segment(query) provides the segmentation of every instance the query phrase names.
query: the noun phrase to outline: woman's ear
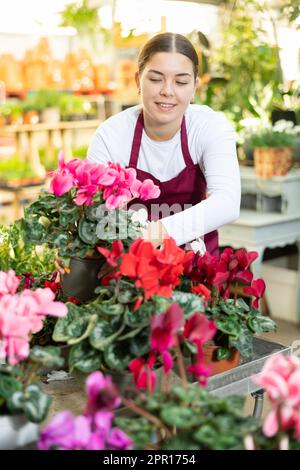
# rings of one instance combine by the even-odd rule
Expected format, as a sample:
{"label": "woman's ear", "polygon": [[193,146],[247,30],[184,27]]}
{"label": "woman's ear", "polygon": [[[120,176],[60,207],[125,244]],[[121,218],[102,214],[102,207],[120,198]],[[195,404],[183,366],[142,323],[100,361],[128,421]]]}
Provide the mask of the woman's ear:
{"label": "woman's ear", "polygon": [[135,79],[137,86],[139,95],[140,93],[140,82],[139,73],[138,70],[135,74]]}

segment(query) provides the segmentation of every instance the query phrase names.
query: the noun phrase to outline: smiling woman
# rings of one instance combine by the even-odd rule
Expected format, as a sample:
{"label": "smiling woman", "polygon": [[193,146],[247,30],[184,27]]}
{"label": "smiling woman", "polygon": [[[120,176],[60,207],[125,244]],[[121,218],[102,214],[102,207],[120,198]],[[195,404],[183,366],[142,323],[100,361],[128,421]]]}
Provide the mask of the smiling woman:
{"label": "smiling woman", "polygon": [[238,217],[240,204],[240,180],[234,132],[224,116],[205,106],[191,104],[198,82],[198,59],[196,51],[190,41],[180,34],[164,33],[155,36],[147,42],[141,51],[138,62],[138,71],[135,78],[141,99],[141,105],[130,108],[110,118],[98,128],[88,151],[88,160],[101,163],[109,161],[136,169],[139,180],[151,179],[160,189],[160,198],[145,202],[135,200],[133,209],[146,207],[150,223],[142,235],[159,245],[164,237],[169,236],[175,239],[179,246],[200,237],[204,238],[207,250],[213,254],[218,254],[218,235],[216,229]]}

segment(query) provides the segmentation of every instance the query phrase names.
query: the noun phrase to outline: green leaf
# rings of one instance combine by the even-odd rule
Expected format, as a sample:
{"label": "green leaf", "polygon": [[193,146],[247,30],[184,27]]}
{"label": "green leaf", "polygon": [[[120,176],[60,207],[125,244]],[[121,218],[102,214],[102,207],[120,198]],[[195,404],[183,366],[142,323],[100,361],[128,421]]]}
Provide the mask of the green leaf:
{"label": "green leaf", "polygon": [[229,337],[229,346],[237,348],[240,352],[241,356],[246,357],[251,357],[253,354],[253,335],[248,329],[245,325],[241,329],[241,333],[238,338]]}
{"label": "green leaf", "polygon": [[22,386],[20,382],[16,379],[15,378],[10,376],[10,375],[0,373],[0,397],[2,397],[6,399],[6,400],[10,398],[14,392],[20,391],[22,390]]}
{"label": "green leaf", "polygon": [[131,328],[138,328],[149,325],[149,320],[154,313],[153,309],[153,305],[151,302],[147,302],[143,304],[135,311],[132,311],[127,307],[125,311],[124,320],[125,324]]}
{"label": "green leaf", "polygon": [[30,360],[37,363],[41,364],[46,367],[62,367],[64,363],[64,359],[60,356],[61,350],[56,346],[48,346],[44,347],[38,346],[34,346],[30,352]]}
{"label": "green leaf", "polygon": [[102,320],[98,320],[96,324],[95,324],[91,333],[89,339],[90,344],[96,349],[103,351],[107,346],[117,339],[124,329],[125,326],[123,325],[116,331],[112,326],[110,322]]}
{"label": "green leaf", "polygon": [[213,425],[212,425],[208,423],[203,425],[193,434],[193,438],[198,442],[207,448],[213,448],[214,444],[218,437],[218,434],[216,430]]}
{"label": "green leaf", "polygon": [[132,358],[132,357],[129,353],[129,346],[127,341],[121,341],[123,342],[114,343],[110,344],[104,351],[104,358],[108,368],[115,370],[123,370],[127,369],[128,365]]}
{"label": "green leaf", "polygon": [[25,392],[15,392],[7,402],[9,410],[13,413],[24,412],[28,419],[33,422],[39,423],[45,419],[48,413],[52,398],[41,390],[37,384],[31,384],[26,388]]}
{"label": "green leaf", "polygon": [[97,232],[96,234],[97,224],[94,222],[88,221],[85,219],[81,219],[78,225],[78,234],[81,240],[85,243],[93,246],[97,243],[98,239]]}
{"label": "green leaf", "polygon": [[259,333],[275,331],[277,330],[277,326],[275,322],[269,317],[265,316],[259,316],[249,316],[247,320],[247,325],[252,332],[255,333]]}
{"label": "green leaf", "polygon": [[185,318],[191,317],[194,313],[198,312],[196,313],[204,312],[204,308],[202,299],[196,295],[191,293],[184,292],[178,291],[174,291],[172,297],[172,301],[178,303],[182,309],[183,309]]}
{"label": "green leaf", "polygon": [[231,355],[231,351],[227,349],[229,348],[218,347],[216,350],[216,357],[217,361],[228,359],[229,359]]}
{"label": "green leaf", "polygon": [[69,362],[70,370],[73,370],[75,368],[85,373],[89,373],[101,368],[102,361],[101,360],[101,353],[93,348],[89,343],[88,340],[84,340],[84,341],[72,346],[69,356]]}
{"label": "green leaf", "polygon": [[150,351],[150,327],[146,327],[141,330],[139,334],[136,335],[130,340],[129,347],[130,352],[133,357],[140,357],[144,355]]}
{"label": "green leaf", "polygon": [[235,338],[237,338],[241,335],[242,331],[242,327],[239,322],[237,318],[230,316],[222,318],[216,320],[217,328],[224,333],[229,335]]}
{"label": "green leaf", "polygon": [[180,429],[188,429],[196,424],[197,424],[198,418],[195,414],[193,408],[185,408],[181,406],[171,405],[166,404],[162,409],[161,414],[162,419],[166,424],[170,426],[174,426]]}
{"label": "green leaf", "polygon": [[94,206],[87,206],[85,209],[85,215],[88,221],[94,222],[99,221],[99,216],[97,215],[98,207],[100,206],[96,205],[92,205]]}

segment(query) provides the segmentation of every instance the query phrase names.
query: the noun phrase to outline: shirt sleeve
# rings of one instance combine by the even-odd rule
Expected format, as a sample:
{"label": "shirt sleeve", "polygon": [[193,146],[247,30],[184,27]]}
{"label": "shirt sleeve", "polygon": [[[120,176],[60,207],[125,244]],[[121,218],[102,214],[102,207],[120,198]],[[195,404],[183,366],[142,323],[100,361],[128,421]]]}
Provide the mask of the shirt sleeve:
{"label": "shirt sleeve", "polygon": [[207,184],[207,198],[194,206],[176,214],[160,219],[170,236],[175,239],[177,244],[181,245],[191,241],[224,225],[232,222],[239,217],[241,194],[241,188],[239,166],[236,150],[235,134],[232,128],[223,116],[213,122],[209,123],[204,130],[204,137],[197,145],[202,156],[199,162],[200,167],[204,174]]}

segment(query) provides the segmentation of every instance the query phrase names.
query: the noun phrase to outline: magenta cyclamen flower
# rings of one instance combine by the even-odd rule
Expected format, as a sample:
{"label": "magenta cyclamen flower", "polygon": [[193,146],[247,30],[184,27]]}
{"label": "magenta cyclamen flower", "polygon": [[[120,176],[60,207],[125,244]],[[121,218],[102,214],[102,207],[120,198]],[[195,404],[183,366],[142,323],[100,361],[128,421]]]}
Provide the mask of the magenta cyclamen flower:
{"label": "magenta cyclamen flower", "polygon": [[[86,406],[86,411],[84,415],[74,416],[68,411],[64,411],[56,415],[45,427],[40,434],[40,438],[37,446],[41,450],[55,449],[60,450],[123,450],[132,449],[133,443],[131,439],[120,429],[112,426],[114,417],[111,408],[119,405],[120,401],[118,397],[109,395],[109,400],[107,401],[107,391],[115,390],[110,377],[106,377],[99,372],[94,372],[87,378],[86,385],[86,389],[88,396],[88,402]],[[103,406],[106,401],[108,406]]]}
{"label": "magenta cyclamen flower", "polygon": [[104,376],[100,371],[96,371],[90,374],[86,382],[87,403],[86,414],[93,414],[96,410],[100,410],[104,409],[111,410],[116,408],[120,406],[121,402],[116,386],[114,385],[110,376]]}
{"label": "magenta cyclamen flower", "polygon": [[175,337],[179,330],[182,326],[183,322],[183,312],[181,308],[177,303],[173,303],[168,309],[165,313],[158,315],[153,316],[150,321],[151,329],[151,348],[161,354],[167,350],[171,347],[175,345]]}

